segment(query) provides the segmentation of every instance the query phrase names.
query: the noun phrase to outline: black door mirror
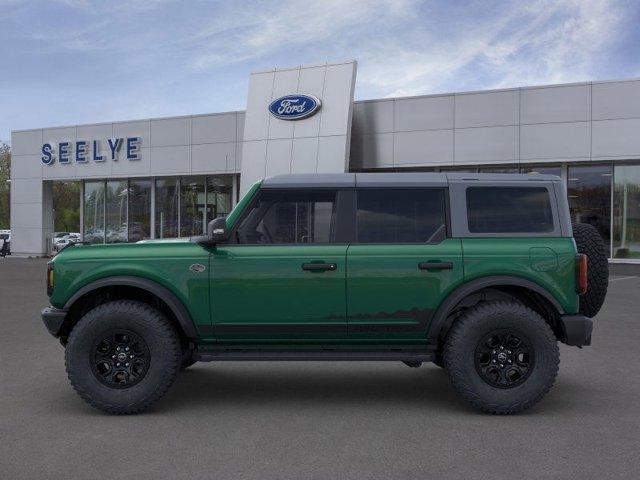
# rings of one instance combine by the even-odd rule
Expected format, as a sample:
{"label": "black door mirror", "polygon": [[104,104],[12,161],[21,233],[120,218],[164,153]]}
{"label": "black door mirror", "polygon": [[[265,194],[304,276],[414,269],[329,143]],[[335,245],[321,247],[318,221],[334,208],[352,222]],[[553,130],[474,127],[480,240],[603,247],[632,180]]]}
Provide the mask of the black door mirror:
{"label": "black door mirror", "polygon": [[227,239],[228,232],[226,226],[226,221],[224,217],[219,217],[208,223],[207,229],[207,236],[211,244],[224,243]]}
{"label": "black door mirror", "polygon": [[207,235],[195,237],[190,238],[192,242],[205,246],[212,246],[226,241],[228,233],[226,227],[226,220],[222,217],[218,217],[207,224]]}

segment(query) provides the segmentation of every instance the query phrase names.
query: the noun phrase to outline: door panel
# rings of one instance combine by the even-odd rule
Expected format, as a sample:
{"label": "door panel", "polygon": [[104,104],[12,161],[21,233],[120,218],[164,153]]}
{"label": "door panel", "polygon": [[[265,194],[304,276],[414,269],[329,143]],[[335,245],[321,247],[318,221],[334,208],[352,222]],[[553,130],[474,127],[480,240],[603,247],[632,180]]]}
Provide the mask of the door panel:
{"label": "door panel", "polygon": [[[356,340],[408,340],[423,339],[434,311],[447,293],[463,280],[463,269],[461,239],[446,239],[438,244],[350,245],[347,255],[347,317],[349,338]],[[430,268],[426,263],[435,263]]]}
{"label": "door panel", "polygon": [[218,338],[230,340],[253,339],[293,339],[307,340],[346,337],[345,262],[347,245],[219,245],[212,254],[212,310],[214,330]]}

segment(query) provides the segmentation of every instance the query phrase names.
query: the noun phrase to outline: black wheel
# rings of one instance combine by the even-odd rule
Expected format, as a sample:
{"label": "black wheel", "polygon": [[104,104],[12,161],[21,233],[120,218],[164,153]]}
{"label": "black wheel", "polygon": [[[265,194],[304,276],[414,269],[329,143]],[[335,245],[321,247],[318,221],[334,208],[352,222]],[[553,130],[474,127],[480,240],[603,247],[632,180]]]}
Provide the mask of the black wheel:
{"label": "black wheel", "polygon": [[122,300],[103,304],[86,313],[75,326],[69,336],[65,354],[67,374],[73,387],[88,404],[105,412],[115,414],[130,414],[144,411],[164,395],[175,379],[182,360],[179,338],[169,321],[157,310],[142,302]]}
{"label": "black wheel", "polygon": [[587,255],[587,292],[580,296],[579,312],[588,317],[594,317],[600,310],[604,302],[607,293],[609,272],[607,246],[595,227],[589,224],[578,223],[573,225],[573,233],[578,252]]}
{"label": "black wheel", "polygon": [[517,302],[498,301],[482,303],[470,309],[455,323],[447,336],[444,353],[445,367],[455,389],[474,407],[491,414],[509,414],[518,413],[530,407],[543,398],[553,385],[559,366],[559,351],[556,339],[550,327],[536,312]]}

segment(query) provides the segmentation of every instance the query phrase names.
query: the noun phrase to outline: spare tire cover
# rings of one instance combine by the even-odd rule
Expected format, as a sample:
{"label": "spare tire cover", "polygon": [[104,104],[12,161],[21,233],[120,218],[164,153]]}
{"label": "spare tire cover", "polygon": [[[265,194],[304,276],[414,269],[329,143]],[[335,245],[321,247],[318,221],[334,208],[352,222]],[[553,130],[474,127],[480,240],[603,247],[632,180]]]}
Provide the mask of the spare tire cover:
{"label": "spare tire cover", "polygon": [[607,250],[605,243],[595,227],[589,224],[579,223],[573,225],[573,233],[578,252],[582,254],[586,254],[588,258],[588,271],[587,292],[580,296],[579,312],[588,317],[594,317],[600,310],[604,302],[607,293],[609,270]]}

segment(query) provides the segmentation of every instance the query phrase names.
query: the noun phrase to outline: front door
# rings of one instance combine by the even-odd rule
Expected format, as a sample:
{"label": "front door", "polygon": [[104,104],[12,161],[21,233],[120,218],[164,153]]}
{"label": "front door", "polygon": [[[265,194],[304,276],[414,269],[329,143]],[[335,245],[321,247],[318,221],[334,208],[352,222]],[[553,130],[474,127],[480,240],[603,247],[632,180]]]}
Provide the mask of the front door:
{"label": "front door", "polygon": [[308,341],[346,337],[346,304],[345,295],[347,242],[341,243],[337,231],[337,190],[278,190],[262,189],[240,220],[238,228],[232,230],[230,243],[216,246],[212,253],[211,294],[211,309],[215,335],[220,341],[243,342],[277,340]]}
{"label": "front door", "polygon": [[446,294],[463,280],[463,270],[461,241],[447,236],[445,188],[413,188],[409,189],[359,189],[357,193],[356,240],[348,249],[347,259],[348,337],[354,341],[382,343],[425,340],[425,335],[435,309]]}

